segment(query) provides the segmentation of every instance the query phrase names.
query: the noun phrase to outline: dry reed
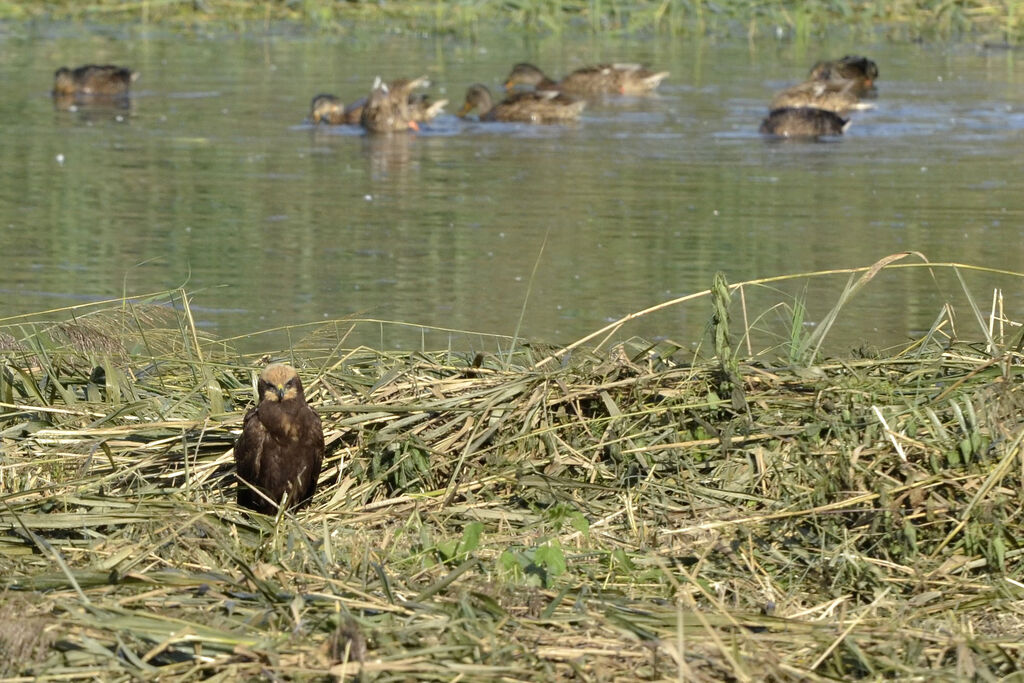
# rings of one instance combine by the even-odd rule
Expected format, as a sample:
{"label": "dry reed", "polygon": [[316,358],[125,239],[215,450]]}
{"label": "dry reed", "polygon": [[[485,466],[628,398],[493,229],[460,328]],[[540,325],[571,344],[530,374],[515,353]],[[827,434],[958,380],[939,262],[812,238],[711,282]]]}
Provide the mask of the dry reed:
{"label": "dry reed", "polygon": [[[9,661],[1,675],[71,678],[422,680],[818,680],[842,678],[995,679],[1024,667],[1024,576],[1020,538],[1024,419],[1020,325],[993,314],[981,344],[958,341],[944,317],[921,342],[881,358],[819,359],[814,340],[794,339],[802,363],[743,358],[728,331],[738,288],[719,279],[714,287],[713,357],[702,361],[677,345],[630,339],[603,351],[581,345],[540,357],[532,347],[480,357],[452,352],[388,354],[365,348],[339,350],[347,328],[332,322],[276,356],[299,365],[311,403],[324,418],[329,458],[312,507],[274,519],[244,513],[232,502],[231,451],[261,358],[233,353],[225,342],[201,338],[182,313],[175,328],[145,306],[75,311],[74,323],[22,319],[2,330],[17,342],[0,349],[0,577],[0,651]],[[850,295],[890,262],[851,280]]]}

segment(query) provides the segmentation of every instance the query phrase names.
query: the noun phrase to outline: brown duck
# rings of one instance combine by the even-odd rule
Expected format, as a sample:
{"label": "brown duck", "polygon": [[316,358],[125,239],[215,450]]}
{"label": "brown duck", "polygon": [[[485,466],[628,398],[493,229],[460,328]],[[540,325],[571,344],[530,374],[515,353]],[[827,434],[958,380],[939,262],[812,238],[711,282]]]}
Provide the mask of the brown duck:
{"label": "brown duck", "polygon": [[638,64],[603,64],[583,67],[569,74],[557,82],[547,76],[537,67],[528,63],[515,64],[506,80],[505,87],[511,89],[518,85],[532,86],[537,90],[558,90],[566,93],[584,96],[592,96],[606,94],[640,95],[651,93],[670,72],[653,72]]}
{"label": "brown duck", "polygon": [[425,76],[414,79],[401,79],[385,84],[378,79],[364,105],[360,117],[360,123],[368,132],[375,133],[401,132],[408,129],[419,130],[419,125],[410,102],[413,89],[429,85],[429,79]]}
{"label": "brown duck", "polygon": [[[312,99],[309,119],[314,123],[324,123],[332,125],[360,125],[362,110],[368,98],[360,98],[346,107],[338,97],[330,94],[318,94]],[[410,94],[408,101],[410,112],[414,121],[419,122],[429,122],[442,112],[444,107],[448,104],[448,100],[442,99],[435,101],[425,94]]]}
{"label": "brown duck", "polygon": [[759,129],[761,133],[782,137],[814,137],[828,135],[841,135],[847,128],[850,122],[832,111],[810,107],[785,107],[772,110],[767,117],[763,120]]}
{"label": "brown duck", "polygon": [[810,79],[823,81],[840,80],[854,81],[855,94],[863,94],[872,90],[879,75],[878,65],[872,60],[862,56],[848,55],[838,60],[825,60],[817,62],[812,68],[809,74]]}
{"label": "brown duck", "polygon": [[63,67],[56,70],[54,80],[53,95],[122,95],[127,93],[132,82],[137,79],[138,73],[126,68],[113,65],[86,65],[71,69]]}
{"label": "brown duck", "polygon": [[434,100],[430,95],[422,93],[409,94],[408,103],[415,121],[423,123],[431,121],[441,113],[449,102],[447,99],[442,99]]}
{"label": "brown duck", "polygon": [[360,123],[362,108],[365,98],[360,100],[347,108],[337,96],[330,94],[322,93],[313,97],[311,102],[309,118],[313,124],[324,123],[332,125],[339,125],[343,124],[356,125]]}
{"label": "brown duck", "polygon": [[578,119],[586,104],[584,100],[577,100],[552,90],[512,93],[500,102],[494,104],[489,90],[483,84],[474,84],[468,88],[464,104],[457,115],[463,118],[475,109],[479,113],[480,121],[514,121],[534,123],[543,123],[564,122]]}
{"label": "brown duck", "polygon": [[841,114],[854,109],[872,109],[874,105],[862,102],[855,93],[856,83],[851,80],[834,81],[810,80],[783,90],[774,95],[770,105],[771,109],[809,107],[830,111]]}

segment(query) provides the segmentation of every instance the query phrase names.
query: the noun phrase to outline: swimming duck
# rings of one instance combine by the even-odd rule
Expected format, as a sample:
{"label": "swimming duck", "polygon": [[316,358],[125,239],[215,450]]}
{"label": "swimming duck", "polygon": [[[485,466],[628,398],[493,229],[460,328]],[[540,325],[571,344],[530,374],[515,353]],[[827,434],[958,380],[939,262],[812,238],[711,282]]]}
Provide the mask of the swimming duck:
{"label": "swimming duck", "polygon": [[409,94],[408,103],[414,120],[418,122],[429,122],[438,116],[450,101],[446,99],[433,100],[430,95],[422,93]]}
{"label": "swimming duck", "polygon": [[56,70],[54,77],[53,95],[119,95],[126,94],[132,82],[138,77],[138,73],[126,68],[113,65],[85,65],[72,69],[62,67]]}
{"label": "swimming duck", "polygon": [[429,79],[425,76],[414,79],[401,79],[385,84],[378,78],[361,111],[360,123],[369,133],[380,133],[399,132],[409,129],[420,130],[409,103],[411,90],[429,85]]}
{"label": "swimming duck", "polygon": [[651,93],[670,72],[653,72],[639,64],[602,64],[580,68],[564,77],[561,81],[555,82],[534,65],[527,63],[515,64],[506,80],[505,87],[510,90],[517,85],[533,86],[537,90],[557,90],[567,93],[588,96],[604,94],[616,94],[637,95]]}
{"label": "swimming duck", "polygon": [[770,105],[771,109],[809,107],[830,111],[841,114],[853,109],[872,109],[874,105],[867,103],[861,102],[855,93],[856,83],[851,80],[834,81],[810,80],[783,90],[774,95]]}
{"label": "swimming duck", "polygon": [[[314,124],[323,122],[332,125],[359,125],[363,108],[368,98],[361,98],[346,107],[337,96],[329,94],[318,94],[312,99],[309,118]],[[419,122],[428,122],[432,120],[443,111],[444,106],[448,104],[448,100],[444,99],[435,101],[427,94],[410,94],[408,100],[411,115],[413,120]]]}
{"label": "swimming duck", "polygon": [[477,109],[481,121],[516,121],[534,123],[562,122],[577,119],[585,106],[585,100],[577,100],[552,90],[512,93],[500,102],[494,104],[489,90],[483,84],[475,84],[468,87],[464,105],[456,115],[463,118],[472,111]]}
{"label": "swimming duck", "polygon": [[332,125],[339,125],[343,124],[354,125],[359,125],[362,111],[362,104],[365,103],[365,98],[347,108],[338,97],[331,94],[322,93],[313,97],[311,102],[309,118],[312,123],[316,124],[321,122]]}
{"label": "swimming duck", "polygon": [[838,60],[825,60],[817,62],[812,68],[809,74],[809,79],[822,81],[837,80],[851,80],[855,82],[855,94],[862,94],[873,89],[874,83],[880,75],[877,64],[872,60],[862,56],[848,55]]}
{"label": "swimming duck", "polygon": [[847,128],[850,122],[832,111],[810,107],[785,107],[772,110],[762,123],[759,129],[761,133],[783,137],[815,137],[825,135],[841,135]]}

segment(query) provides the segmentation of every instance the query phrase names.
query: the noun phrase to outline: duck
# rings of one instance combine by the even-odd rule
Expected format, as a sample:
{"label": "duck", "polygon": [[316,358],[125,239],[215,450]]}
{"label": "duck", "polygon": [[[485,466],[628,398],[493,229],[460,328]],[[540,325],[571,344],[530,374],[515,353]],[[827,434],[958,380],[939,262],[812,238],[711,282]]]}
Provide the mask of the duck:
{"label": "duck", "polygon": [[413,89],[429,85],[429,79],[425,76],[413,79],[399,79],[386,84],[377,79],[371,92],[362,108],[360,116],[360,123],[369,133],[385,133],[400,132],[409,129],[418,131],[419,127],[408,101]]}
{"label": "duck", "polygon": [[854,55],[847,55],[837,60],[823,60],[816,63],[809,72],[809,79],[823,81],[840,80],[846,80],[855,82],[855,90],[857,94],[863,94],[873,90],[875,81],[879,78],[879,70],[877,64],[872,60],[866,57]]}
{"label": "duck", "polygon": [[[315,96],[311,102],[309,119],[313,124],[322,123],[333,125],[359,125],[363,108],[368,98],[360,98],[346,107],[336,95],[322,93]],[[408,100],[411,115],[413,120],[417,122],[428,122],[437,117],[448,103],[447,99],[434,100],[427,94],[410,94]]]}
{"label": "duck", "polygon": [[536,123],[564,122],[578,119],[586,104],[584,100],[578,100],[552,90],[512,93],[495,105],[488,87],[478,83],[470,86],[467,90],[464,104],[456,115],[464,117],[474,110],[478,111],[480,121],[488,122],[501,121],[514,121]]}
{"label": "duck", "polygon": [[408,103],[414,120],[421,123],[430,122],[442,112],[449,102],[447,99],[442,99],[434,100],[430,95],[423,93],[409,94]]}
{"label": "duck", "polygon": [[848,128],[850,121],[831,111],[812,107],[783,107],[771,110],[768,116],[762,121],[759,131],[764,134],[782,137],[814,137],[826,135],[840,135]]}
{"label": "duck", "polygon": [[71,69],[63,66],[57,69],[54,75],[53,95],[123,95],[127,93],[132,82],[138,78],[139,73],[127,68],[114,65],[94,65],[90,64]]}
{"label": "duck", "polygon": [[775,93],[770,104],[770,109],[811,107],[841,114],[851,110],[872,109],[875,105],[862,102],[855,93],[856,83],[851,80],[830,81],[810,80]]}
{"label": "duck", "polygon": [[669,72],[653,72],[639,64],[602,64],[583,67],[574,71],[557,82],[548,77],[537,67],[529,63],[519,63],[514,66],[506,79],[505,87],[510,90],[518,85],[532,86],[537,90],[556,90],[571,94],[586,96],[609,94],[640,95],[649,93],[656,89],[662,80],[668,76]]}
{"label": "duck", "polygon": [[321,93],[313,97],[310,107],[309,119],[313,124],[323,123],[331,125],[359,125],[362,111],[362,106],[366,98],[360,100],[355,104],[346,108],[342,101],[336,95]]}

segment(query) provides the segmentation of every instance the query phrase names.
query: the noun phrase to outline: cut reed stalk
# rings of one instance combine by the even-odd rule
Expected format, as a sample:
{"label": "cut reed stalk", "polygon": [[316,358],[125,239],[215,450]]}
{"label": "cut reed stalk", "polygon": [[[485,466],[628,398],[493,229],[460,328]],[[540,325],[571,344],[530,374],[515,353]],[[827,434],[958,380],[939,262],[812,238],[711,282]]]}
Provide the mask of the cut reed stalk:
{"label": "cut reed stalk", "polygon": [[[1017,322],[979,319],[981,345],[942,337],[940,324],[926,340],[884,357],[827,359],[817,337],[803,345],[815,366],[737,356],[729,332],[730,293],[756,283],[726,284],[723,276],[715,285],[718,350],[729,358],[696,359],[678,346],[628,339],[603,352],[578,346],[547,364],[503,340],[483,360],[451,351],[390,353],[341,346],[355,322],[324,323],[287,350],[268,352],[299,365],[310,403],[324,419],[328,455],[319,491],[309,509],[272,518],[248,514],[234,505],[230,450],[251,397],[257,361],[198,331],[185,311],[130,301],[117,308],[75,309],[73,321],[25,316],[0,330],[16,342],[0,350],[0,583],[0,675],[43,678],[287,678],[473,679],[778,680],[1001,677],[1023,667],[1024,561],[1020,538],[1024,388]],[[842,293],[835,314],[879,270],[897,268],[887,260]]]}

